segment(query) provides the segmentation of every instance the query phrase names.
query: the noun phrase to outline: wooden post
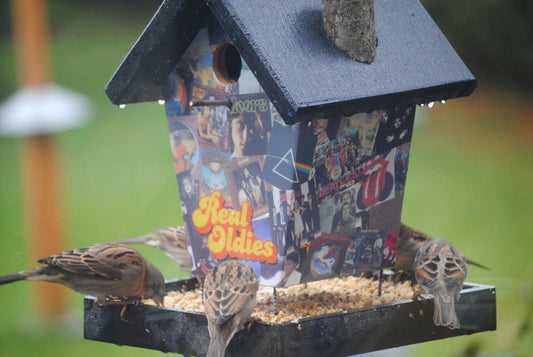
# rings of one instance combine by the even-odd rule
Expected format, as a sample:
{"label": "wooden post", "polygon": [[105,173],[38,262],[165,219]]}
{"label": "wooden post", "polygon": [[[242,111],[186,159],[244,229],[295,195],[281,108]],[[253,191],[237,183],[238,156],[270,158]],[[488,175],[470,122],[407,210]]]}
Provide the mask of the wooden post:
{"label": "wooden post", "polygon": [[375,29],[374,0],[322,0],[322,13],[323,25],[326,32],[331,41],[340,49],[353,59],[365,63],[372,63],[376,57],[377,37]]}
{"label": "wooden post", "polygon": [[[60,196],[56,152],[50,136],[41,135],[23,138],[23,147],[21,159],[26,215],[29,237],[30,255],[34,265],[36,258],[64,251]],[[43,85],[51,81],[48,23],[47,25],[45,0],[14,0],[12,4],[13,8],[13,23],[18,65],[20,87]],[[35,283],[36,291],[34,295],[36,300],[36,309],[45,318],[65,312],[66,302],[65,288],[59,285],[47,283]]]}

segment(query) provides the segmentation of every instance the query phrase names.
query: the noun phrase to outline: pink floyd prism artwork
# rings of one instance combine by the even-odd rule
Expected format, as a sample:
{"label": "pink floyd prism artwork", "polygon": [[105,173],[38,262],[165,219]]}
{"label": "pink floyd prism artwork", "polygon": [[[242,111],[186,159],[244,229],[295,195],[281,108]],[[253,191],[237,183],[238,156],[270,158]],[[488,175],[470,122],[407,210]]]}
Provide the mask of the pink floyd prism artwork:
{"label": "pink floyd prism artwork", "polygon": [[415,112],[415,107],[393,105],[368,113],[357,113],[346,116],[326,117],[292,125],[286,125],[242,58],[235,62],[240,66],[237,75],[228,80],[227,73],[220,73],[219,49],[232,43],[213,20],[197,34],[169,77],[165,101],[171,150],[180,197],[181,212],[186,230],[193,275],[203,275],[224,259],[238,259],[253,268],[263,285],[283,287],[343,275],[358,274],[394,266]]}

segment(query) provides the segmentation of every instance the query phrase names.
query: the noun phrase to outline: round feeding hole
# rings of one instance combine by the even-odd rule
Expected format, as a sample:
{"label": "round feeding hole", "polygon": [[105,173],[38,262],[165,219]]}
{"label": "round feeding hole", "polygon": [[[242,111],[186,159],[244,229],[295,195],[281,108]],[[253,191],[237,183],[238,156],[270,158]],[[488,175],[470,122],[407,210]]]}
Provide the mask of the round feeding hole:
{"label": "round feeding hole", "polygon": [[240,76],[242,65],[241,58],[235,46],[229,43],[222,43],[216,47],[213,56],[213,68],[216,75],[220,82],[227,85],[231,85],[237,82]]}

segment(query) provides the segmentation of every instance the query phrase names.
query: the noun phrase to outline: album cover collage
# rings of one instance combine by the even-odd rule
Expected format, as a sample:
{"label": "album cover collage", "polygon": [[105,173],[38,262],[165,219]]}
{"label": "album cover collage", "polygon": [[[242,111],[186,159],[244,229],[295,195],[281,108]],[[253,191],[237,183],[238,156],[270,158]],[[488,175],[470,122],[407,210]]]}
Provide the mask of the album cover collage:
{"label": "album cover collage", "polygon": [[[166,106],[171,149],[178,186],[183,217],[187,232],[193,275],[203,275],[218,263],[214,256],[242,259],[256,271],[261,284],[280,287],[347,274],[355,274],[394,266],[397,238],[393,232],[399,225],[414,117],[414,107],[397,107],[349,116],[319,119],[287,126],[244,63],[239,80],[233,85],[222,84],[213,71],[212,57],[217,45],[226,41],[218,27],[212,25],[200,32],[178,64],[168,80]],[[190,106],[190,100],[231,100],[232,106]]]}

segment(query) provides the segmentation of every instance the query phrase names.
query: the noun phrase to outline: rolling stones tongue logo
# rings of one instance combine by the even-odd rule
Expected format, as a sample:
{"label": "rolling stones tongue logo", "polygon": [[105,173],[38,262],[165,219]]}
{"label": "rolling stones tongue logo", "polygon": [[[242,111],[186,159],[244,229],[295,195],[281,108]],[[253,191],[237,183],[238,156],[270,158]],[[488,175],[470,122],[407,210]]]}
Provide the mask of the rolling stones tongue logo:
{"label": "rolling stones tongue logo", "polygon": [[391,174],[387,172],[387,168],[389,161],[384,159],[380,154],[376,158],[364,164],[363,172],[367,179],[361,182],[362,186],[358,196],[358,206],[363,209],[374,206],[374,205],[388,197],[393,187],[393,178]]}

